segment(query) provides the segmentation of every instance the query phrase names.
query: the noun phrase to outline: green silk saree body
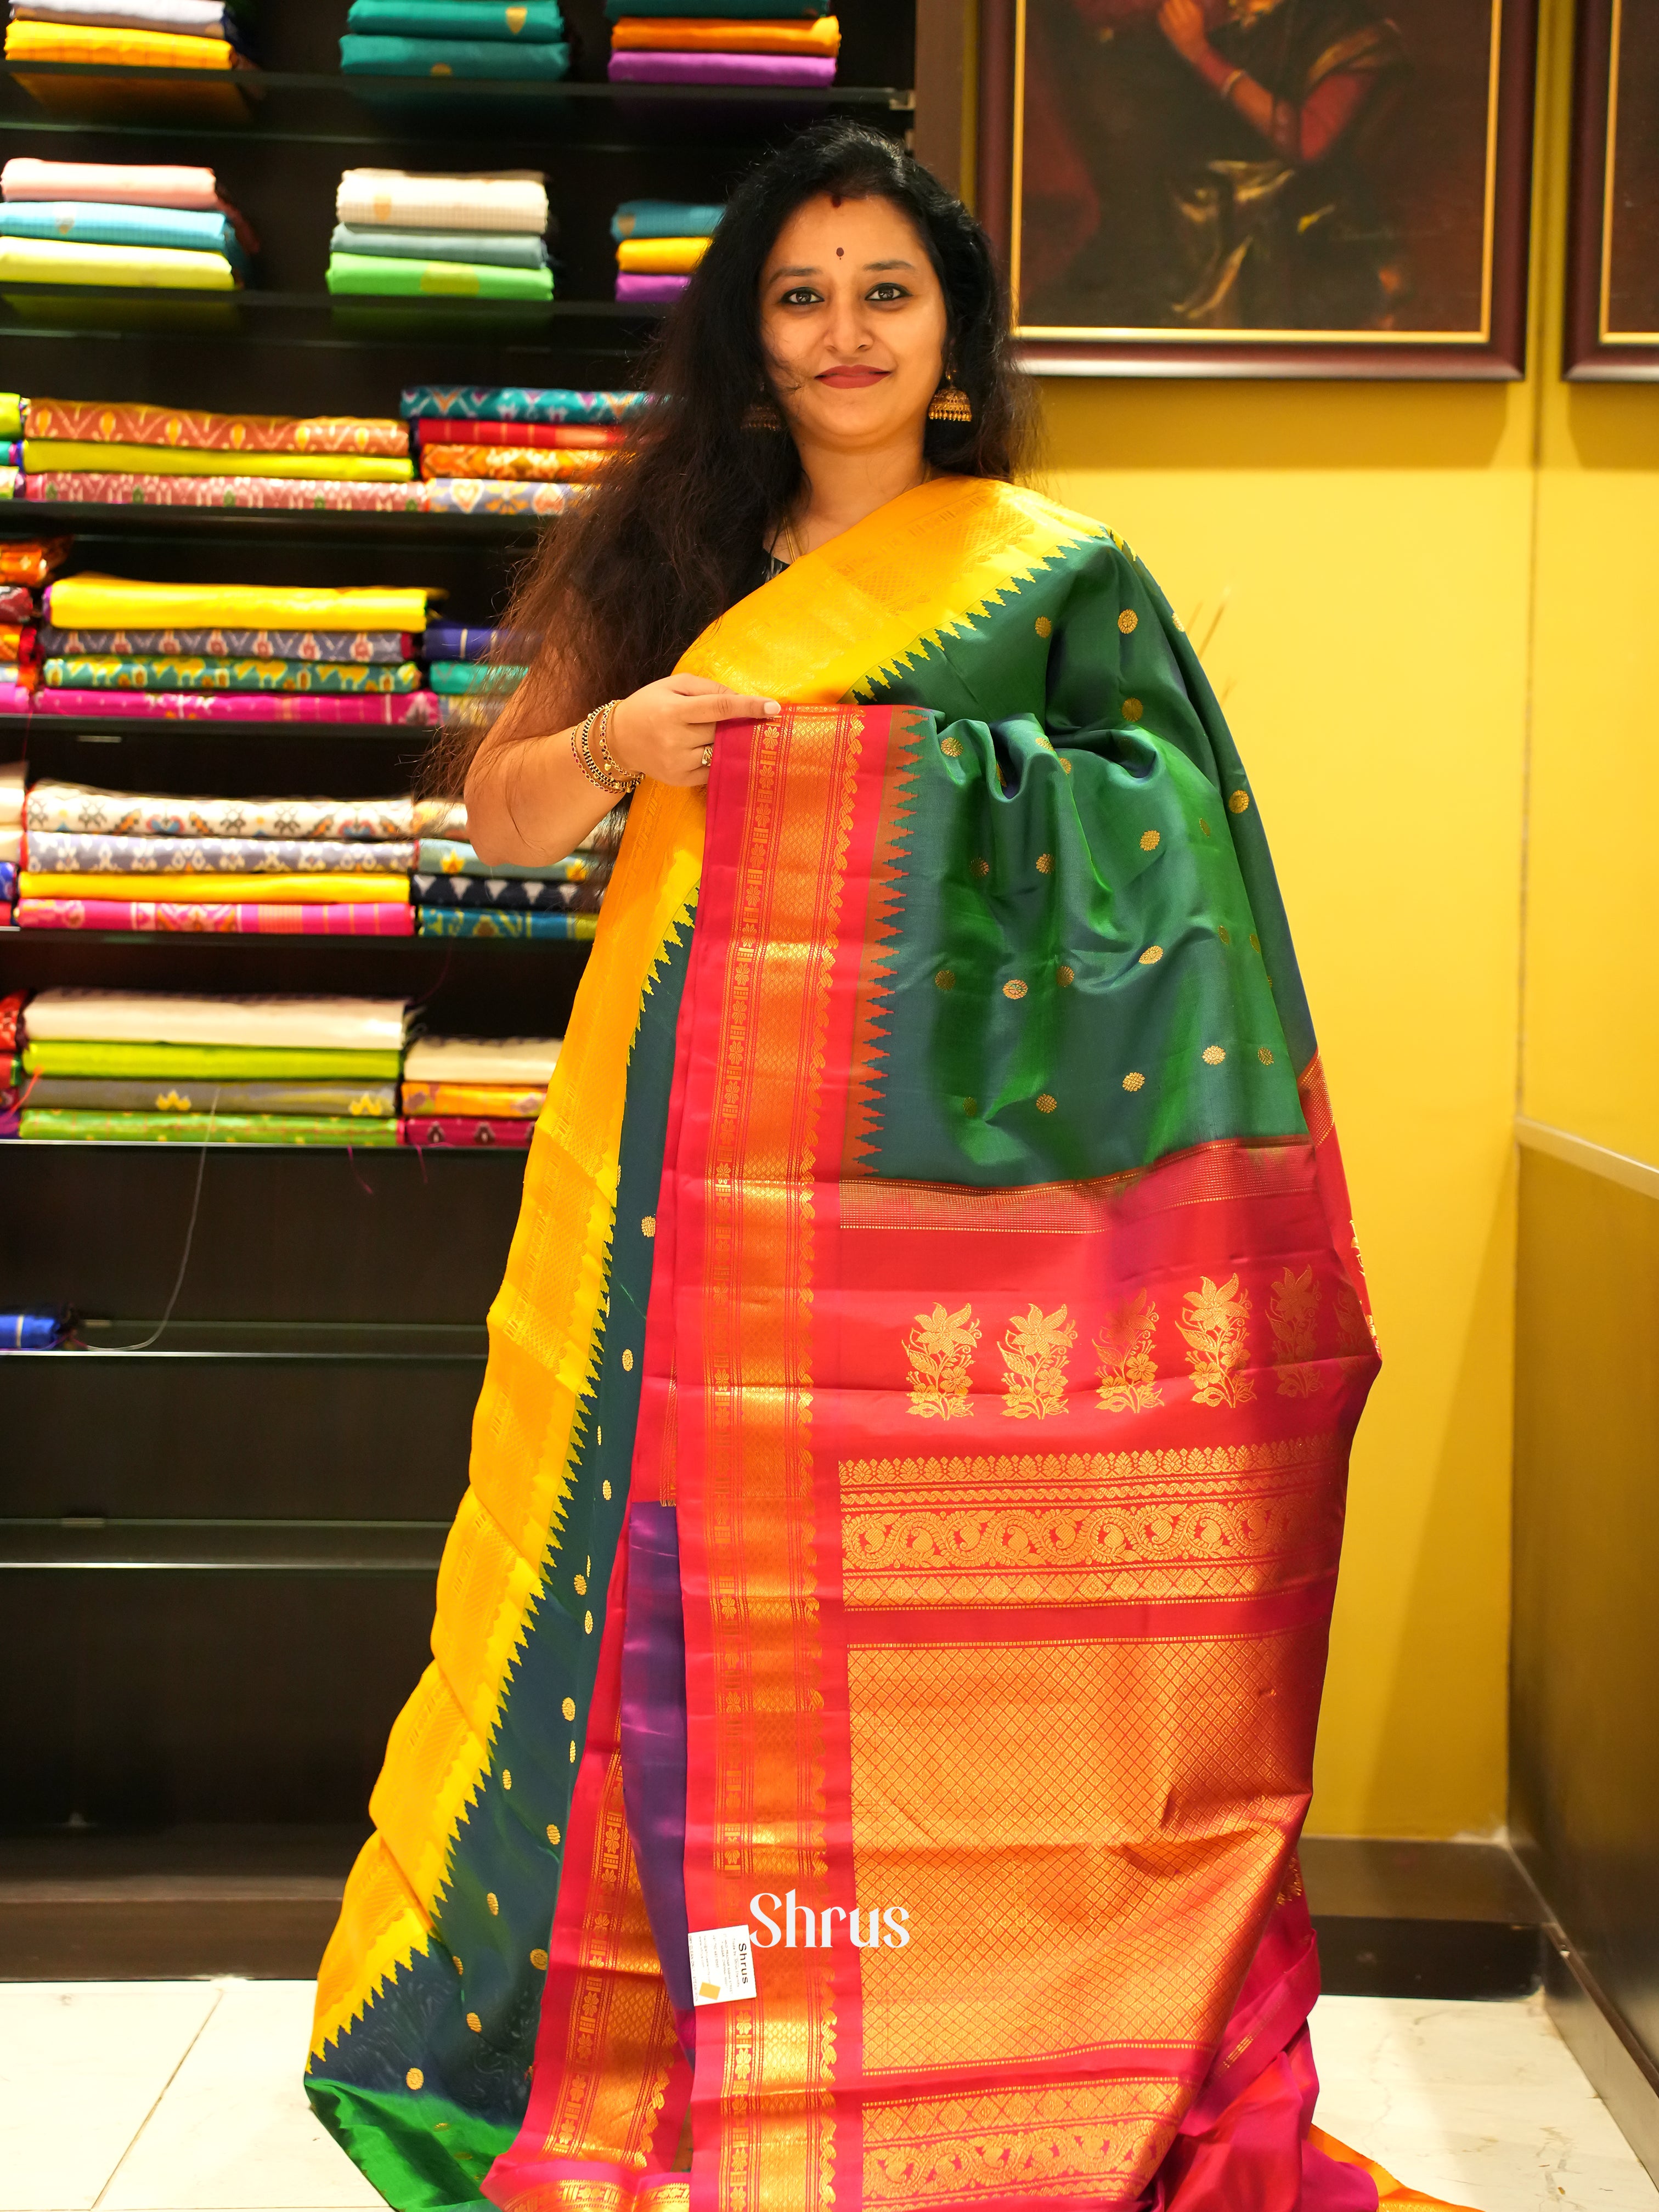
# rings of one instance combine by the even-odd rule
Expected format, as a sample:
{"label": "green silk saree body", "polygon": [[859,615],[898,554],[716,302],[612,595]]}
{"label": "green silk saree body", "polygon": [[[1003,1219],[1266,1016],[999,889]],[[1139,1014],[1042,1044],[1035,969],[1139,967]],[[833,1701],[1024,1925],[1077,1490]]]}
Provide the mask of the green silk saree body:
{"label": "green silk saree body", "polygon": [[[721,732],[705,837],[699,798],[641,788],[532,1156],[475,1430],[471,1482],[441,1575],[433,1665],[398,1722],[320,1988],[308,2091],[327,2124],[396,2206],[771,2208],[1363,2207],[1419,2200],[1316,2136],[1305,2021],[1318,1981],[1293,1849],[1306,1802],[1350,1438],[1376,1365],[1338,1158],[1293,957],[1252,794],[1194,656],[1154,584],[1109,532],[1010,486],[946,480],[910,493],[733,608],[684,665],[793,703],[780,721]],[[686,1928],[750,1929],[757,1994],[700,2002],[684,1952]]]}

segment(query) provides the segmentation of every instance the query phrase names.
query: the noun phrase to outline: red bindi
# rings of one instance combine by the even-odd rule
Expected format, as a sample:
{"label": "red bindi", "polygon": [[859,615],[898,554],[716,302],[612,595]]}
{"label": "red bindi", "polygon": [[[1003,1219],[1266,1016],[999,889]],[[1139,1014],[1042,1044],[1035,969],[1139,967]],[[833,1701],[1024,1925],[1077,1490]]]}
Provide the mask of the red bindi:
{"label": "red bindi", "polygon": [[842,197],[839,194],[831,194],[831,204],[833,209],[839,209],[842,204]]}
{"label": "red bindi", "polygon": [[836,248],[836,258],[844,258],[844,248]]}

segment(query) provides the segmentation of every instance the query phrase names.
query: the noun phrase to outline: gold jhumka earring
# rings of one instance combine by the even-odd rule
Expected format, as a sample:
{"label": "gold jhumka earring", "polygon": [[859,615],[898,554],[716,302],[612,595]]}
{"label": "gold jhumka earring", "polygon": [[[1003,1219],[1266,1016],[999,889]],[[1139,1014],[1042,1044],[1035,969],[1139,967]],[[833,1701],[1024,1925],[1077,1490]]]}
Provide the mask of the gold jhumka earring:
{"label": "gold jhumka earring", "polygon": [[969,398],[948,375],[935,392],[927,411],[927,419],[935,422],[969,422],[973,420],[973,412]]}
{"label": "gold jhumka earring", "polygon": [[781,433],[785,427],[781,412],[769,393],[763,392],[748,404],[742,417],[742,427],[745,431]]}

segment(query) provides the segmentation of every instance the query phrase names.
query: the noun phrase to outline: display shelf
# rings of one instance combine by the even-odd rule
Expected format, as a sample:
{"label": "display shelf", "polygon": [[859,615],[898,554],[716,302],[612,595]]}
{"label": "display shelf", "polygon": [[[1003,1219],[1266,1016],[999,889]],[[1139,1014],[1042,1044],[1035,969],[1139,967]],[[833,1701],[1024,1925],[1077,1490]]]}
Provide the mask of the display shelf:
{"label": "display shelf", "polygon": [[[49,533],[70,531],[80,538],[175,536],[200,543],[234,545],[282,544],[292,548],[359,544],[371,547],[392,543],[463,547],[532,537],[557,517],[527,514],[375,514],[349,510],[246,508],[16,500],[0,507],[0,535],[27,535],[35,524]],[[3,716],[0,724],[31,718]]]}
{"label": "display shelf", "polygon": [[439,1565],[448,1522],[349,1522],[74,1516],[55,1519],[0,1518],[0,1571],[228,1571],[432,1575]]}
{"label": "display shelf", "polygon": [[[231,72],[107,64],[9,61],[0,64],[8,77],[110,81],[135,92],[166,84],[184,88],[233,87],[252,94],[289,91],[459,105],[476,98],[555,104],[574,101],[666,109],[715,106],[750,112],[771,110],[793,116],[829,106],[873,106],[900,113],[914,110],[914,91],[896,87],[834,83],[808,87],[664,84],[563,79],[389,76],[342,71],[298,71],[249,68]],[[72,125],[76,129],[108,127],[95,119]]]}

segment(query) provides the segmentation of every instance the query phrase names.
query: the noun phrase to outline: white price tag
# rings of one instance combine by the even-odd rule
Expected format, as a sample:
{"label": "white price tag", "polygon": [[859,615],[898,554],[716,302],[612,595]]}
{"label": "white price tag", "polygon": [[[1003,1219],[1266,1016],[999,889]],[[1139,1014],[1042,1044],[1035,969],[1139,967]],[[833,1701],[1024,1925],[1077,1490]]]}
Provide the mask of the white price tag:
{"label": "white price tag", "polygon": [[689,1946],[694,2003],[699,2006],[754,1996],[757,1993],[750,1932],[746,1924],[689,1933]]}

